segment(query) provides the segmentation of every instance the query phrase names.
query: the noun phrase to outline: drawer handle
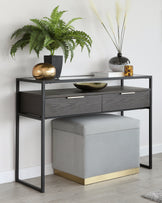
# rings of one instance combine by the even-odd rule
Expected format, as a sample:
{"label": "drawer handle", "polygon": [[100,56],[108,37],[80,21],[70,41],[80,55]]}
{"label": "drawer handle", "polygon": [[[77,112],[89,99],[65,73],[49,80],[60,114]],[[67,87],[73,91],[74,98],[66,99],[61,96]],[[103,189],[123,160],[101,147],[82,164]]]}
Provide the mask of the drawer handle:
{"label": "drawer handle", "polygon": [[65,98],[69,99],[80,99],[86,97],[84,96],[70,96]]}
{"label": "drawer handle", "polygon": [[123,95],[132,95],[136,93],[134,92],[124,92],[119,94]]}

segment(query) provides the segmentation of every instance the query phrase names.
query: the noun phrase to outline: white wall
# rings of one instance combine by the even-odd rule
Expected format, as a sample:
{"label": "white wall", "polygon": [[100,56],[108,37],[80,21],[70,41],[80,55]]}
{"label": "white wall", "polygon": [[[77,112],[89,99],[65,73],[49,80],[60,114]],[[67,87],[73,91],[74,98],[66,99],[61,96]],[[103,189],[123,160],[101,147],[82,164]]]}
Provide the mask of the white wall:
{"label": "white wall", "polygon": [[[86,50],[81,54],[79,49],[76,50],[74,59],[72,63],[67,62],[63,67],[62,75],[77,75],[88,74],[94,71],[101,71],[107,68],[108,61],[112,56],[116,55],[116,51],[109,38],[92,12],[87,0],[78,1],[74,0],[16,0],[12,1],[8,0],[0,0],[1,7],[0,10],[0,60],[1,71],[0,84],[0,183],[7,181],[11,181],[14,177],[14,173],[15,133],[15,77],[31,76],[32,68],[35,64],[43,61],[43,55],[49,53],[46,51],[42,51],[39,60],[33,52],[30,56],[27,49],[17,52],[16,58],[12,59],[9,54],[9,50],[11,45],[10,36],[16,29],[28,23],[30,18],[37,18],[50,15],[50,13],[56,5],[60,5],[60,9],[68,10],[63,19],[67,20],[73,17],[83,17],[84,19],[74,24],[76,28],[87,32],[93,38],[93,46],[90,59],[88,56]],[[162,83],[161,77],[162,73],[161,65],[162,49],[162,3],[158,0],[132,0],[127,26],[127,30],[124,45],[123,54],[129,58],[134,66],[134,72],[140,74],[153,74],[153,143],[155,146],[155,150],[161,150],[162,140],[161,134],[162,126],[160,122],[162,118],[161,101],[162,103],[162,93],[161,89]],[[40,122],[23,118],[21,120],[22,127],[20,131],[21,133],[21,157],[20,167],[23,169],[39,166],[40,149],[39,145],[40,141]],[[144,154],[148,144],[148,124],[147,111],[135,111],[127,114],[141,119],[141,145]],[[46,122],[46,164],[50,167],[51,159],[51,143],[50,122]],[[106,20],[105,12],[110,9],[115,0],[93,0],[100,11],[102,17]],[[35,87],[35,85],[31,85],[27,87]],[[57,54],[61,54],[60,49]],[[148,84],[141,82],[145,86]],[[49,174],[52,171],[48,170]]]}

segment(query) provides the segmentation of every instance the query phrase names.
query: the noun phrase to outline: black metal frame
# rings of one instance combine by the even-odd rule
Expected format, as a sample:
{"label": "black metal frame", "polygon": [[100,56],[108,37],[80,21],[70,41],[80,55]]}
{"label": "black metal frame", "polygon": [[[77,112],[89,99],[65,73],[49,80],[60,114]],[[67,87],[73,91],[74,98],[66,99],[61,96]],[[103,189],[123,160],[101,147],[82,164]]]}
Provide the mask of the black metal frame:
{"label": "black metal frame", "polygon": [[149,77],[149,82],[150,96],[150,100],[149,115],[149,165],[141,164],[140,165],[140,166],[145,168],[152,169],[152,77]]}
{"label": "black metal frame", "polygon": [[[20,85],[21,79],[16,79],[16,155],[15,172],[15,181],[20,183],[31,188],[43,193],[45,192],[45,101],[45,82],[43,81],[41,82],[42,102],[42,116],[39,120],[41,121],[41,187],[38,187],[34,185],[20,179],[19,176],[19,122],[20,116],[24,116],[20,114],[19,113],[19,106],[20,108],[19,101],[19,97]],[[35,118],[31,116],[31,118],[35,119],[37,118]]]}
{"label": "black metal frame", "polygon": [[[149,117],[149,163],[148,165],[142,164],[140,164],[140,166],[145,168],[152,169],[152,76],[140,75],[135,75],[137,76],[128,77],[124,77],[104,78],[93,78],[71,79],[66,79],[66,78],[61,80],[57,79],[51,80],[35,80],[32,78],[17,78],[16,81],[16,147],[15,168],[15,181],[20,183],[31,188],[43,193],[45,192],[45,118],[45,86],[46,84],[57,83],[73,83],[71,82],[97,81],[119,80],[121,81],[121,86],[124,86],[124,80],[131,79],[149,79],[150,98]],[[38,187],[34,185],[20,179],[19,176],[19,124],[20,116],[26,116],[27,115],[21,114],[19,112],[20,103],[19,98],[20,86],[20,82],[24,82],[35,83],[41,84],[42,100],[42,115],[40,118],[32,116],[27,116],[28,117],[34,119],[40,120],[41,122],[41,187]],[[121,115],[123,116],[125,111],[121,111]],[[135,109],[130,109],[133,110]]]}

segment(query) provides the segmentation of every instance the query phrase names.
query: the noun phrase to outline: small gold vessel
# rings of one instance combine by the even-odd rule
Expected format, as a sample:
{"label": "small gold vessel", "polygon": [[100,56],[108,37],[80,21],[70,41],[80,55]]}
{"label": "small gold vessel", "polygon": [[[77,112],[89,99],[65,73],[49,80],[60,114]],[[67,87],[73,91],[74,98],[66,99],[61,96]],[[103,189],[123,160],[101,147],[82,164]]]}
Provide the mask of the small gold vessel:
{"label": "small gold vessel", "polygon": [[33,67],[33,69],[32,74],[34,78],[38,80],[47,79],[53,79],[55,77],[56,73],[56,69],[53,65],[46,63],[40,63],[36,65]]}
{"label": "small gold vessel", "polygon": [[78,88],[79,89],[87,91],[92,90],[90,91],[99,90],[105,88],[107,85],[107,83],[74,83],[74,86]]}

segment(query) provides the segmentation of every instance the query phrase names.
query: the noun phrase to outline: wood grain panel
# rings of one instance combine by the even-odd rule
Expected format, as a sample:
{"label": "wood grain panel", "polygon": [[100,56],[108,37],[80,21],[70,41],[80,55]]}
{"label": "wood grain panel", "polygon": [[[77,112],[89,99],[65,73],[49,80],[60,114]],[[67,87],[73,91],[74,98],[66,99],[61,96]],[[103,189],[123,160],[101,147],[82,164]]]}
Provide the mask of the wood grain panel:
{"label": "wood grain panel", "polygon": [[[48,118],[62,116],[69,116],[79,114],[93,113],[123,110],[138,108],[144,108],[150,106],[150,90],[145,88],[131,87],[125,87],[115,86],[113,87],[108,87],[100,91],[86,92],[81,91],[75,88],[69,89],[46,90],[45,95],[46,93],[45,100],[45,117]],[[41,117],[42,113],[41,112],[42,99],[41,98],[41,91],[28,91],[26,92],[20,92],[20,108],[19,113]],[[136,92],[132,95],[120,95],[126,92]],[[84,98],[65,99],[70,96],[75,97],[84,96]]]}
{"label": "wood grain panel", "polygon": [[79,114],[90,113],[96,113],[101,112],[101,96],[99,95],[97,96],[86,96],[83,98],[76,98],[72,99],[62,98],[56,98],[46,99],[45,112],[45,117],[62,116]]}
{"label": "wood grain panel", "polygon": [[150,95],[149,91],[145,91],[141,92],[135,92],[135,94],[125,94],[123,95],[119,93],[109,94],[103,95],[103,102],[102,111],[108,111],[130,109],[138,108],[142,108],[149,107],[150,103]]}
{"label": "wood grain panel", "polygon": [[41,116],[41,95],[34,94],[30,94],[25,92],[21,92],[20,95],[20,109],[19,113],[32,115]]}

